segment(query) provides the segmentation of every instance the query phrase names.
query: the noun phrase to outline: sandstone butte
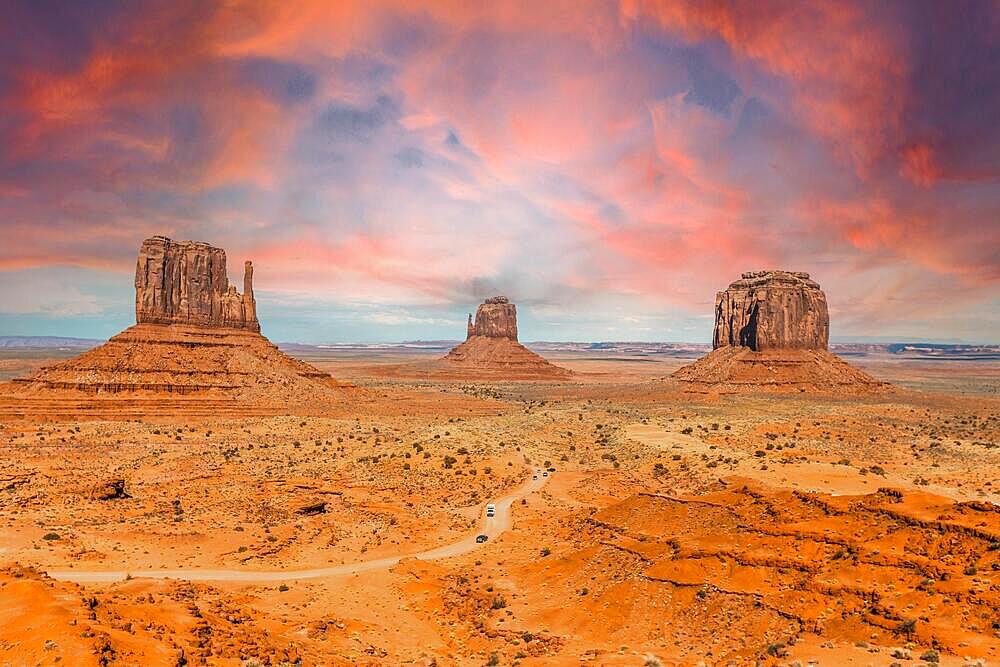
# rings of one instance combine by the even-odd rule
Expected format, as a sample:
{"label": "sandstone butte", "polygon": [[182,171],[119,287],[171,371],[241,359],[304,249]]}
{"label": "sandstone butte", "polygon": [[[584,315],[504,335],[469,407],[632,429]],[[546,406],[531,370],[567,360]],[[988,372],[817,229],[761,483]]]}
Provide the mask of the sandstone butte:
{"label": "sandstone butte", "polygon": [[237,292],[235,286],[229,285],[225,251],[201,242],[175,241],[159,235],[144,241],[140,249],[136,267],[135,279],[137,324],[179,324],[242,329],[259,332],[260,328],[256,313],[256,304],[253,294],[253,263],[247,260],[244,265],[243,294]]}
{"label": "sandstone butte", "polygon": [[184,394],[207,391],[263,399],[307,398],[317,391],[336,386],[329,375],[278,350],[260,331],[253,291],[253,263],[245,262],[242,295],[228,281],[225,250],[200,242],[174,241],[158,235],[142,242],[136,266],[136,324],[115,336],[106,343],[69,360],[42,368],[30,378],[15,380],[26,391],[65,390],[94,394],[141,392]]}
{"label": "sandstone butte", "polygon": [[539,355],[529,350],[518,342],[516,306],[503,296],[496,296],[485,300],[477,309],[474,320],[470,313],[467,328],[467,339],[448,353],[435,367],[440,370],[461,375],[495,379],[557,379],[569,377],[572,372],[552,364]]}
{"label": "sandstone butte", "polygon": [[679,369],[672,375],[693,390],[731,392],[747,390],[796,391],[827,391],[837,389],[869,391],[885,388],[884,384],[851,366],[828,350],[829,318],[826,295],[808,273],[770,270],[745,273],[716,297],[713,351],[695,362]]}

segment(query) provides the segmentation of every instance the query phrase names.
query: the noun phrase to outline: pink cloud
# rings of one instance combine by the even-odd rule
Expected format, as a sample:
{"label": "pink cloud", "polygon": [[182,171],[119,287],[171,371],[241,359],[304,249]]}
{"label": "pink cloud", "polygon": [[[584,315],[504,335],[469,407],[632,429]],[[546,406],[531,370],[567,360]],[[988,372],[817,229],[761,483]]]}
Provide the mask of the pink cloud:
{"label": "pink cloud", "polygon": [[[630,0],[619,5],[597,2],[401,3],[307,2],[175,6],[156,14],[132,13],[115,34],[101,34],[77,67],[23,66],[4,100],[19,119],[5,139],[5,154],[25,170],[52,159],[53,174],[38,170],[37,191],[15,179],[0,181],[7,249],[0,250],[0,270],[65,263],[129,271],[137,240],[152,233],[200,236],[264,266],[274,288],[445,302],[476,281],[513,280],[572,287],[576,294],[631,293],[695,310],[742,270],[774,266],[821,271],[846,286],[855,268],[884,272],[889,282],[926,269],[977,298],[1000,279],[996,196],[948,188],[955,183],[996,184],[989,157],[965,164],[944,129],[917,127],[914,110],[925,101],[912,86],[914,38],[904,24],[862,2],[695,2]],[[272,58],[318,72],[315,96],[294,109],[240,80],[228,67],[241,60]],[[355,141],[349,151],[310,129],[330,105],[363,115],[381,95],[392,99],[391,136]],[[699,52],[737,91],[727,110],[699,104],[682,51]],[[195,108],[191,146],[171,124],[170,110]],[[753,108],[764,109],[759,127],[746,120]],[[362,61],[373,74],[344,74]],[[191,207],[208,193],[219,200]],[[399,166],[403,150],[413,164]]]}

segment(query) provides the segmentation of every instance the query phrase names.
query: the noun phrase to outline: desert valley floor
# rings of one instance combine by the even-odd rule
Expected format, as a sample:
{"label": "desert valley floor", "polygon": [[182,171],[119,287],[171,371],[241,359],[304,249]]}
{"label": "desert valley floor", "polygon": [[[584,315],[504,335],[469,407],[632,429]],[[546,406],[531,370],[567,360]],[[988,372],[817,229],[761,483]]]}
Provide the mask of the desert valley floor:
{"label": "desert valley floor", "polygon": [[[22,391],[0,384],[0,664],[444,665],[893,664],[995,664],[1000,655],[1000,361],[940,361],[875,355],[850,361],[895,388],[863,395],[718,395],[691,393],[669,376],[684,359],[594,352],[546,354],[551,361],[576,373],[567,380],[514,382],[405,378],[394,369],[427,356],[315,350],[305,359],[343,384],[320,402],[303,395],[296,404],[238,401],[223,395],[98,395]],[[8,351],[0,360],[2,379],[29,374],[52,355]],[[509,499],[509,529],[497,521],[486,544],[474,544],[487,502]],[[149,578],[152,570],[172,570],[174,578]]]}

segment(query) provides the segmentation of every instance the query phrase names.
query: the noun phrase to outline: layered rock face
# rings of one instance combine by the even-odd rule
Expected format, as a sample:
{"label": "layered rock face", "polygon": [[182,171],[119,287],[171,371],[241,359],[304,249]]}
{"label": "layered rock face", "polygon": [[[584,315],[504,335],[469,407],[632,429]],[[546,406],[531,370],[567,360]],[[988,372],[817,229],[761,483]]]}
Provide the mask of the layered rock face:
{"label": "layered rock face", "polygon": [[504,338],[516,341],[518,337],[516,317],[516,306],[508,301],[506,296],[496,296],[485,300],[477,309],[474,324],[469,328],[468,337],[475,336],[482,336],[490,338]]}
{"label": "layered rock face", "polygon": [[778,349],[827,349],[829,333],[829,318],[826,297],[816,282],[811,280],[808,273],[779,271],[746,272],[725,290],[717,294],[714,338],[713,345],[716,349],[727,346],[747,347],[755,351]]}
{"label": "layered rock face", "polygon": [[180,324],[242,329],[256,332],[260,329],[257,317],[252,283],[253,271],[251,261],[244,264],[244,291],[241,295],[228,281],[225,251],[200,242],[183,241],[177,242],[161,235],[143,241],[138,257],[135,277],[136,299],[136,320],[138,324]]}

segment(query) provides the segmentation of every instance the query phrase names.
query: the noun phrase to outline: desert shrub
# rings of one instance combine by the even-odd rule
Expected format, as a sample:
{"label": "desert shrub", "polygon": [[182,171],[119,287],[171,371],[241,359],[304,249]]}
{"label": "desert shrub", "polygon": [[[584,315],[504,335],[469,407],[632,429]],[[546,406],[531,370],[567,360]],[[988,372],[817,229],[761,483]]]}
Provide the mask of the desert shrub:
{"label": "desert shrub", "polygon": [[507,601],[502,595],[498,595],[494,597],[491,606],[492,610],[497,610],[505,608],[507,605]]}
{"label": "desert shrub", "polygon": [[49,541],[59,540],[61,536],[57,533],[53,532],[49,532],[43,536],[43,539]]}

